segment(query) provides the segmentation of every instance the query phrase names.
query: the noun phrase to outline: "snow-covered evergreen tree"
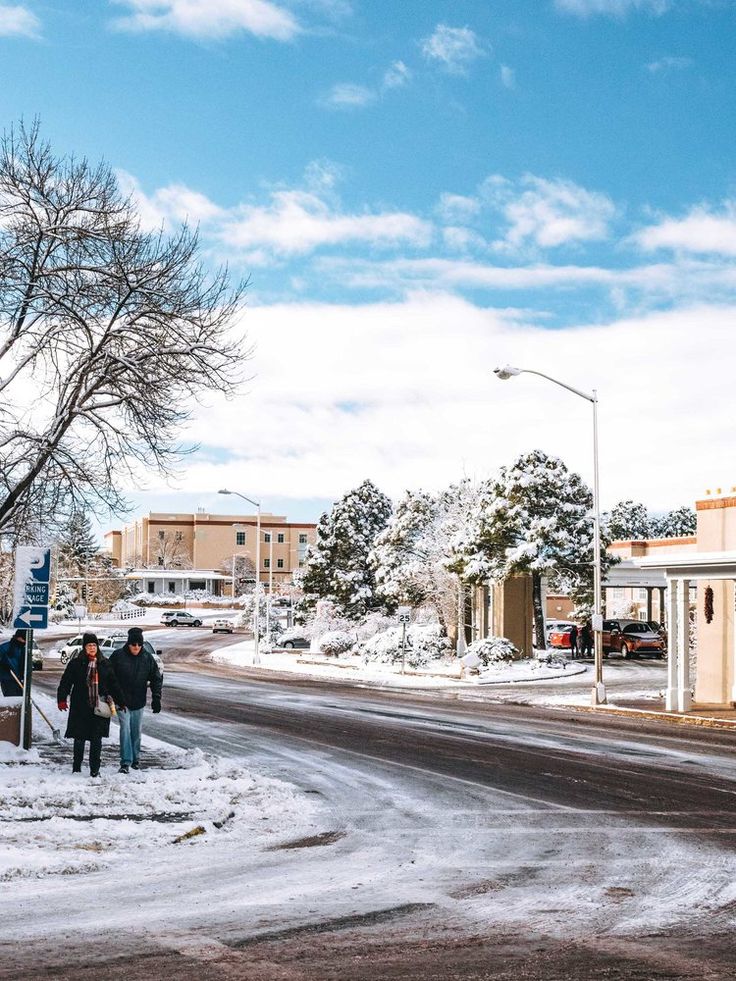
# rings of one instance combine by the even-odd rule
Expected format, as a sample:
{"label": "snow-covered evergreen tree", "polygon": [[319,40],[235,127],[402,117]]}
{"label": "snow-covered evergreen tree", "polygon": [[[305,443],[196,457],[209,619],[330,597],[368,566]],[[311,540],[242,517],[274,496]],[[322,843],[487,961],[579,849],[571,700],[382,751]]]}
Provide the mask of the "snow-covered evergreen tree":
{"label": "snow-covered evergreen tree", "polygon": [[652,535],[652,523],[646,506],[629,499],[618,503],[602,518],[608,537],[614,541],[645,540]]}
{"label": "snow-covered evergreen tree", "polygon": [[408,491],[398,503],[386,529],[378,536],[372,558],[376,569],[376,580],[383,593],[397,602],[417,607],[426,605],[432,608],[441,625],[452,638],[456,639],[462,627],[458,622],[458,592],[461,585],[465,558],[463,544],[467,536],[468,520],[478,496],[478,487],[466,480],[436,495],[418,491]]}
{"label": "snow-covered evergreen tree", "polygon": [[67,576],[77,576],[84,575],[95,561],[100,553],[100,549],[95,537],[90,520],[87,514],[80,510],[75,510],[60,529],[57,540],[59,571]]}
{"label": "snow-covered evergreen tree", "polygon": [[696,512],[690,507],[682,506],[667,513],[658,518],[654,518],[652,522],[651,537],[657,538],[686,537],[695,535],[697,524]]}
{"label": "snow-covered evergreen tree", "polygon": [[377,589],[374,569],[369,557],[377,536],[385,528],[391,513],[391,501],[369,480],[365,480],[361,485],[343,496],[330,511],[322,515],[318,523],[315,543],[307,548],[303,573],[301,577],[305,598],[301,605],[301,614],[319,599],[330,600],[339,614],[352,619],[358,619],[367,613],[384,606],[384,598]]}
{"label": "snow-covered evergreen tree", "polygon": [[468,540],[468,573],[478,579],[500,581],[513,574],[528,573],[532,577],[535,632],[537,638],[545,638],[541,586],[543,577],[547,577],[555,587],[578,596],[592,590],[593,524],[591,515],[593,500],[591,491],[577,474],[569,472],[563,461],[537,450],[519,457],[512,466],[502,468],[497,477],[487,483],[476,508],[473,531]]}

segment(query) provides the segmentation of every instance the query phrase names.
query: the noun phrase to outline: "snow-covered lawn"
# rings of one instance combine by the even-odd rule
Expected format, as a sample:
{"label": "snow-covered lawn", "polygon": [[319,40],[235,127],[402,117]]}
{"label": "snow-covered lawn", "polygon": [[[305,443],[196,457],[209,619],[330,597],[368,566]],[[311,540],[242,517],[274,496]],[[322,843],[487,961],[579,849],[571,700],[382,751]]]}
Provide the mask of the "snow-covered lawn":
{"label": "snow-covered lawn", "polygon": [[[455,659],[433,661],[424,669],[407,669],[403,675],[399,666],[372,662],[365,663],[357,656],[328,657],[313,651],[264,651],[262,646],[259,651],[260,667],[280,671],[285,671],[312,677],[358,680],[403,687],[471,686],[557,679],[573,677],[586,671],[586,665],[568,663],[546,664],[532,658],[482,669],[479,674],[460,678],[460,663]],[[253,666],[254,641],[246,640],[216,649],[209,657],[215,662],[235,666]]]}

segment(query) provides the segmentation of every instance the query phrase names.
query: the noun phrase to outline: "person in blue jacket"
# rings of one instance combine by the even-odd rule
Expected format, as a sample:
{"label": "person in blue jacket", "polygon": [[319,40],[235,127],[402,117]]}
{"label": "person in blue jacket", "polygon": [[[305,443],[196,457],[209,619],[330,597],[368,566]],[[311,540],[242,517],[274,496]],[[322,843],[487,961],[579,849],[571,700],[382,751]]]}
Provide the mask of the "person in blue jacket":
{"label": "person in blue jacket", "polygon": [[136,770],[140,769],[140,754],[142,722],[149,686],[151,691],[151,706],[154,714],[160,713],[163,678],[153,654],[145,649],[142,630],[138,627],[131,627],[128,632],[127,643],[113,652],[109,661],[121,689],[125,704],[118,712],[118,720],[120,728],[120,772],[128,774],[131,767]]}
{"label": "person in blue jacket", "polygon": [[25,641],[26,637],[24,629],[18,629],[10,640],[0,645],[0,686],[3,696],[22,696],[22,686],[13,677],[14,673],[21,683],[24,679],[25,665]]}

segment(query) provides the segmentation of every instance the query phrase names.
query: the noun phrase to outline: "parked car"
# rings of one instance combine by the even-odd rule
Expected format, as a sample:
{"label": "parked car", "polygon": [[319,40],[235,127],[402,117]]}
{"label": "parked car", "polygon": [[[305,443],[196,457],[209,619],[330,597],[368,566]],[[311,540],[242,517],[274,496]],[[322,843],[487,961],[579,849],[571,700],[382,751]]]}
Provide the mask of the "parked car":
{"label": "parked car", "polygon": [[629,658],[635,655],[649,655],[659,658],[663,658],[665,654],[665,642],[661,635],[650,627],[649,623],[645,621],[622,619],[612,619],[603,621],[603,653],[619,652],[624,658]]}
{"label": "parked car", "polygon": [[213,633],[223,632],[226,633],[234,633],[234,622],[226,619],[217,619],[213,622],[212,629]]}
{"label": "parked car", "polygon": [[552,632],[556,632],[563,631],[567,628],[568,629],[573,625],[573,621],[561,619],[547,619],[545,622],[545,631],[547,639],[549,642],[549,637]]}
{"label": "parked car", "polygon": [[279,646],[284,649],[309,649],[311,642],[310,640],[302,635],[297,635],[287,634],[286,639],[280,638],[277,642]]}
{"label": "parked car", "polygon": [[561,623],[549,632],[547,640],[547,646],[558,649],[571,649],[571,639],[570,635],[573,624],[569,622],[565,624]]}
{"label": "parked car", "polygon": [[186,611],[168,611],[162,615],[161,624],[171,626],[184,626],[201,627],[204,622],[200,619],[195,617]]}

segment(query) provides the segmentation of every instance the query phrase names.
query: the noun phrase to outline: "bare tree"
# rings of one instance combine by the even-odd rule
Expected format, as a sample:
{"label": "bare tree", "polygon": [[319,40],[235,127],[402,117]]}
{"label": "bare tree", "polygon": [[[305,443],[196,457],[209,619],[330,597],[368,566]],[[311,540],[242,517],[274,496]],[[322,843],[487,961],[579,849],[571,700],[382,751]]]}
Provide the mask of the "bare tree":
{"label": "bare tree", "polygon": [[175,435],[204,391],[231,393],[248,352],[234,335],[233,320],[241,305],[245,283],[230,287],[226,269],[208,275],[200,263],[197,235],[184,225],[174,236],[143,231],[131,201],[123,196],[108,165],[55,156],[35,125],[7,132],[0,141],[0,533],[23,526],[28,508],[55,512],[63,506],[124,510],[127,503],[118,489],[120,476],[127,473],[140,483],[152,468],[171,473],[182,452]]}
{"label": "bare tree", "polygon": [[192,561],[190,552],[180,533],[163,532],[155,539],[152,558],[154,566],[166,569],[192,569]]}

